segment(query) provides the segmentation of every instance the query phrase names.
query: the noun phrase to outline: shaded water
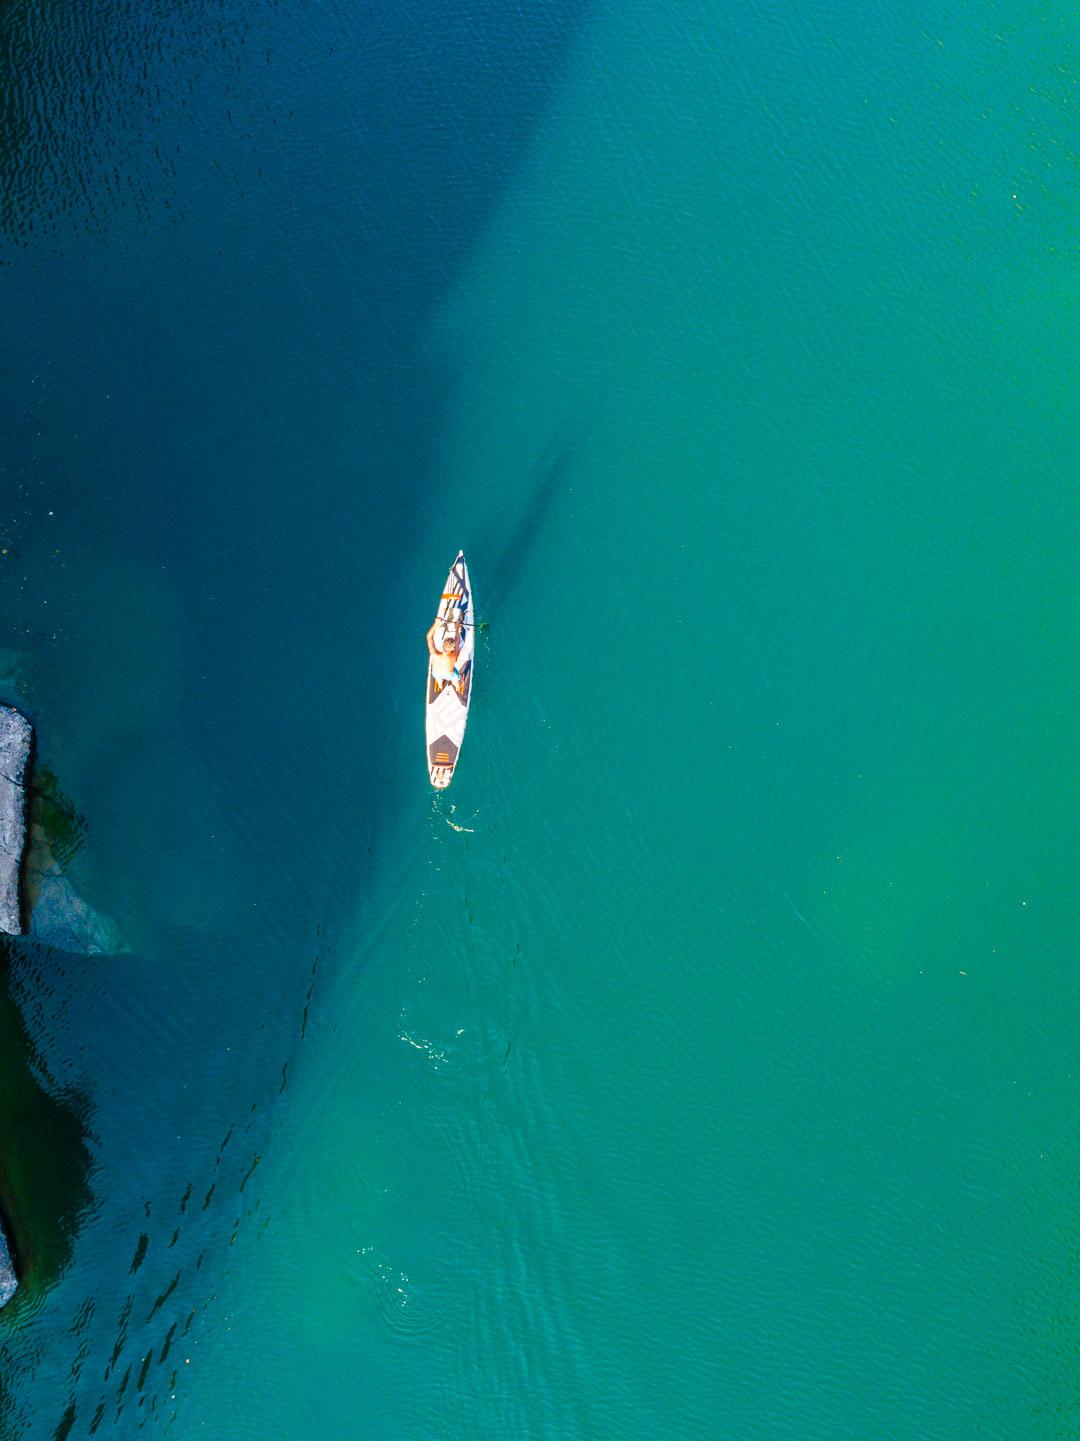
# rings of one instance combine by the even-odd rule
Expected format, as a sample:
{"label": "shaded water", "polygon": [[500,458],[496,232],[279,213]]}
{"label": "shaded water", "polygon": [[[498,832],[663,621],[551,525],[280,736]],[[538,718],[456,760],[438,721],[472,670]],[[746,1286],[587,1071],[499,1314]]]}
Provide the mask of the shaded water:
{"label": "shaded water", "polygon": [[[262,1161],[299,1058],[306,1022],[378,846],[378,817],[401,782],[380,763],[422,609],[409,613],[398,579],[431,493],[430,452],[451,382],[422,344],[421,330],[518,157],[574,28],[572,5],[475,16],[243,6],[182,12],[119,6],[92,21],[30,6],[5,10],[7,252],[3,310],[14,366],[5,385],[5,639],[23,654],[18,680],[38,729],[42,756],[89,822],[78,879],[128,939],[127,955],[40,961],[23,946],[15,963],[14,994],[33,1011],[35,1041],[49,1060],[51,1090],[84,1094],[83,1123],[93,1136],[92,1207],[83,1206],[73,1262],[37,1310],[28,1298],[9,1314],[5,1378],[11,1424],[21,1435],[164,1420],[185,1391],[181,1337],[188,1352],[223,1319],[215,1300],[237,1234],[264,1226]],[[33,1196],[13,1207],[19,1233],[39,1234]]]}
{"label": "shaded water", "polygon": [[[683,0],[677,6],[325,8],[240,3],[179,12],[118,6],[93,25],[22,5],[4,10],[6,329],[2,616],[47,764],[87,824],[72,873],[128,941],[117,957],[70,957],[18,943],[9,966],[43,1130],[14,1119],[9,1205],[55,1261],[1,1322],[7,1426],[17,1436],[190,1435],[1042,1437],[1075,1431],[1075,779],[1075,252],[1067,123],[1074,45],[1064,8],[1004,28],[977,12],[931,28],[888,10],[739,11]],[[448,560],[461,544],[488,621],[460,776],[442,800],[425,786],[420,718],[424,629]],[[63,1158],[33,1197],[34,1147]]]}

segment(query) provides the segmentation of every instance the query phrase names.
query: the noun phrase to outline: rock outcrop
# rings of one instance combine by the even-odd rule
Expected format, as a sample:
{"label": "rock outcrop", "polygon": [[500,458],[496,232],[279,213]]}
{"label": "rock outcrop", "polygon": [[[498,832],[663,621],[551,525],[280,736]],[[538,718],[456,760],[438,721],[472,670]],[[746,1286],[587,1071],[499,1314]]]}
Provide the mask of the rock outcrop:
{"label": "rock outcrop", "polygon": [[5,1306],[15,1293],[18,1285],[13,1260],[2,1227],[0,1227],[0,1307]]}
{"label": "rock outcrop", "polygon": [[19,711],[7,706],[0,706],[0,931],[20,935],[23,931],[23,913],[20,889],[20,875],[26,840],[26,802],[24,785],[31,751],[32,729],[30,723]]}

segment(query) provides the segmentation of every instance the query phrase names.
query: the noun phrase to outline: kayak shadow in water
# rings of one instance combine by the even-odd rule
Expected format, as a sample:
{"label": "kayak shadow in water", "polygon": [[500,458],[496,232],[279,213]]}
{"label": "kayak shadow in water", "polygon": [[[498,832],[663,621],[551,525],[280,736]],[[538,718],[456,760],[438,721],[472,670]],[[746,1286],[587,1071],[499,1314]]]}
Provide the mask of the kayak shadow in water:
{"label": "kayak shadow in water", "polygon": [[490,535],[478,537],[475,549],[482,566],[483,582],[480,598],[483,620],[489,621],[493,614],[503,609],[526,570],[532,553],[558,498],[566,488],[567,477],[578,450],[577,441],[569,442],[547,452],[536,462],[531,490],[524,510],[509,535],[499,543],[493,541]]}
{"label": "kayak shadow in water", "polygon": [[57,1280],[69,1261],[78,1222],[90,1203],[87,1101],[77,1093],[59,1094],[51,1085],[42,1057],[32,1040],[14,995],[16,977],[22,972],[35,987],[42,982],[48,954],[43,948],[0,938],[0,1204],[20,1287],[9,1306],[18,1310],[25,1297],[38,1295]]}

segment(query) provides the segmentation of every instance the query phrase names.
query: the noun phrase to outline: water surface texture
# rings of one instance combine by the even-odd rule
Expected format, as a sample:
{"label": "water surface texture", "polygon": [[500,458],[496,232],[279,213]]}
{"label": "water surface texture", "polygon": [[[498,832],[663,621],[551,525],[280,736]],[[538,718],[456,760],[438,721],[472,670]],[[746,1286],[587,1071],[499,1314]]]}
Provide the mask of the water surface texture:
{"label": "water surface texture", "polygon": [[[1077,766],[1080,241],[1075,203],[1076,26],[1067,7],[967,8],[951,20],[889,6],[608,2],[114,4],[71,12],[30,0],[0,8],[3,107],[0,668],[38,725],[40,757],[81,819],[69,873],[125,940],[117,955],[73,956],[20,940],[5,957],[2,1186],[28,1280],[0,1321],[3,1424],[10,1437],[366,1437],[392,1440],[1072,1438],[1077,1428]],[[485,630],[463,760],[446,797],[427,787],[422,731],[423,633],[456,548],[466,548]]]}

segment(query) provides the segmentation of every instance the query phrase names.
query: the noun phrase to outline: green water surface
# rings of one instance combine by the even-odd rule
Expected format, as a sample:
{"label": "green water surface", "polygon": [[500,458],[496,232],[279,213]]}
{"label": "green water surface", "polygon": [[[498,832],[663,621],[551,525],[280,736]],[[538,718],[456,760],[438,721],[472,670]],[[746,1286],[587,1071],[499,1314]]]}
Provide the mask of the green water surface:
{"label": "green water surface", "polygon": [[[206,1257],[160,1370],[164,1310],[140,1320],[171,1277],[167,1223],[105,1209],[85,1221],[70,1273],[23,1326],[22,1357],[71,1355],[67,1326],[106,1224],[125,1262],[145,1226],[154,1286],[133,1314],[136,1401],[115,1411],[96,1375],[113,1342],[112,1317],[72,1386],[74,1437],[106,1394],[112,1432],[430,1441],[709,1438],[815,1441],[1073,1437],[1077,1422],[1077,988],[1078,438],[1077,32],[1066,6],[967,7],[951,18],[884,7],[627,3],[588,9],[506,178],[435,301],[416,318],[414,357],[444,379],[438,407],[399,419],[425,435],[423,494],[344,426],[346,390],[269,499],[251,483],[251,523],[301,527],[266,578],[300,598],[327,566],[345,579],[303,639],[257,638],[226,611],[215,643],[195,601],[225,579],[160,572],[139,582],[159,645],[129,616],[146,665],[107,672],[109,693],[154,694],[214,643],[235,647],[238,725],[277,715],[292,756],[312,744],[311,782],[340,798],[302,823],[311,860],[296,879],[273,821],[245,824],[242,803],[287,771],[268,741],[241,788],[196,726],[164,745],[160,790],[139,747],[164,724],[144,707],[128,800],[96,821],[87,728],[107,710],[84,671],[85,719],[51,682],[57,772],[88,824],[85,866],[132,932],[136,950],[94,984],[120,989],[141,965],[157,966],[182,1006],[247,1006],[242,1063],[214,1051],[182,1084],[222,1089],[221,1122],[239,1126],[214,1165],[237,1194],[201,1247]],[[426,785],[422,736],[423,632],[457,546],[469,557],[484,632],[468,735],[454,788],[437,799]],[[369,603],[363,558],[335,521],[336,497],[366,486],[387,568],[370,627],[340,617]],[[156,795],[193,841],[116,877],[123,825]],[[243,934],[250,987],[217,978],[227,953],[190,940],[209,913],[217,938]],[[176,1159],[155,1194],[154,1217],[177,1203],[188,1175]],[[361,222],[339,227],[343,278],[366,244]],[[95,1114],[109,1155],[109,1072],[99,1059]],[[328,373],[352,341],[330,328]],[[244,648],[283,645],[282,671]],[[224,546],[248,532],[223,506]]]}

